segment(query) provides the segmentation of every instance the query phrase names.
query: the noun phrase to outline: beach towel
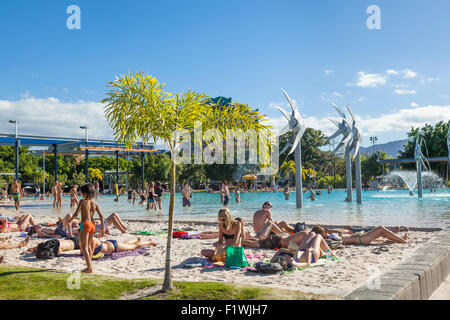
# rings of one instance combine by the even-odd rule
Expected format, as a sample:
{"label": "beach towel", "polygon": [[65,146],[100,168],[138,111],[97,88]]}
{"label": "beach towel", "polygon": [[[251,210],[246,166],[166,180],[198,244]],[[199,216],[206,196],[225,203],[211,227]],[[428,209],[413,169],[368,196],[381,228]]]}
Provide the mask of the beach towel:
{"label": "beach towel", "polygon": [[[156,231],[148,230],[144,230],[136,232],[131,233],[131,234],[138,235],[158,235],[167,234],[168,230],[169,229],[163,229]],[[174,232],[179,231],[184,231],[175,227]]]}
{"label": "beach towel", "polygon": [[319,261],[318,261],[315,263],[313,263],[308,266],[301,267],[295,268],[288,270],[283,271],[282,273],[291,273],[296,271],[300,271],[305,269],[315,267],[322,266],[326,265],[330,263],[337,262],[341,259],[333,256],[329,261],[325,256],[322,257],[320,257]]}
{"label": "beach towel", "polygon": [[191,235],[188,233],[185,234],[180,237],[182,239],[202,239],[197,235],[195,234]]}
{"label": "beach towel", "polygon": [[184,231],[180,231],[176,230],[178,231],[173,231],[173,237],[176,238],[180,238],[184,235],[187,235],[188,233]]}
{"label": "beach towel", "polygon": [[[148,248],[138,248],[138,249],[120,252],[115,252],[110,254],[106,254],[102,257],[97,258],[96,261],[101,261],[109,259],[116,260],[120,258],[126,257],[129,256],[136,256],[145,254],[148,250]],[[84,256],[81,254],[59,254],[58,257],[78,257],[84,259]]]}
{"label": "beach towel", "polygon": [[248,266],[249,264],[244,254],[244,250],[242,246],[238,247],[228,246],[227,245],[226,250],[225,267],[237,267],[242,268]]}

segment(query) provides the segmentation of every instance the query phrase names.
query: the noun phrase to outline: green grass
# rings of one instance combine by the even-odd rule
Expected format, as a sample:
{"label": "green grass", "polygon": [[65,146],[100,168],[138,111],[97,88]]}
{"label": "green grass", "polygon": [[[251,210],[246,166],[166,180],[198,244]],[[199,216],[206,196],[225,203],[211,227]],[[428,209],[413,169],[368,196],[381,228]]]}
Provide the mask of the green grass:
{"label": "green grass", "polygon": [[340,299],[340,297],[332,295],[328,295],[305,293],[295,290],[279,289],[251,286],[243,286],[230,283],[208,282],[198,282],[174,281],[174,288],[169,292],[163,293],[141,298],[143,300],[315,300],[332,299],[330,300]]}
{"label": "green grass", "polygon": [[154,279],[125,279],[106,276],[81,274],[80,281],[80,289],[68,289],[67,282],[71,274],[54,270],[12,266],[0,266],[0,300],[111,300],[123,298],[137,293],[145,288],[157,293],[140,299],[147,300],[267,300],[306,300],[341,299],[337,296],[306,293],[295,290],[278,289],[252,286],[244,286],[230,283],[212,282],[198,282],[174,281],[174,287],[171,291],[162,293],[157,291],[161,288],[162,281]]}
{"label": "green grass", "polygon": [[69,289],[67,286],[67,281],[70,275],[69,273],[60,272],[52,270],[31,268],[10,266],[0,266],[0,300],[14,299],[27,300],[39,300],[43,299],[62,300],[103,300],[118,299],[124,295],[133,293],[141,289],[156,285],[158,281],[149,279],[139,279],[127,280],[111,277],[82,274],[80,278],[80,289]]}

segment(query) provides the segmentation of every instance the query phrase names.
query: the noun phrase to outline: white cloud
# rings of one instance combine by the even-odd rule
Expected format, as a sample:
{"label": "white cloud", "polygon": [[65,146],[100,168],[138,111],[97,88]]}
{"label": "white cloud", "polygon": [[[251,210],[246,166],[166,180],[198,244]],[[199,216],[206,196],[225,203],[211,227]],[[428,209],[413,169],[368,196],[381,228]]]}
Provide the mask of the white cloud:
{"label": "white cloud", "polygon": [[409,69],[405,69],[401,72],[403,73],[403,78],[413,78],[417,76],[419,74]]}
{"label": "white cloud", "polygon": [[[434,124],[442,120],[450,119],[450,105],[446,106],[437,106],[430,105],[421,107],[400,109],[387,114],[382,114],[376,117],[361,117],[356,114],[360,127],[363,132],[363,135],[367,136],[374,133],[392,133],[397,132],[404,133],[406,138],[406,133],[410,131],[411,127],[420,127],[425,125],[425,123]],[[336,128],[328,119],[331,118],[340,121],[337,116],[327,117],[305,116],[304,120],[307,127],[322,130],[326,135],[330,135],[335,132]],[[277,133],[287,124],[287,120],[283,117],[270,119],[269,121],[274,127]]]}
{"label": "white cloud", "polygon": [[343,95],[337,92],[333,92],[333,95],[339,98],[343,98]]}
{"label": "white cloud", "polygon": [[412,107],[414,107],[414,108],[419,106],[417,103],[413,102],[409,105]]}
{"label": "white cloud", "polygon": [[387,78],[385,75],[379,74],[366,74],[366,73],[362,71],[357,73],[357,78],[356,83],[352,84],[353,83],[348,83],[347,86],[355,86],[364,88],[367,87],[375,87],[379,85],[383,85],[386,84]]}
{"label": "white cloud", "polygon": [[393,93],[400,95],[416,94],[416,90],[410,89],[412,90],[404,89],[397,89],[393,91],[395,92]]}
{"label": "white cloud", "polygon": [[324,70],[324,74],[327,76],[335,72],[333,71],[335,70]]}
{"label": "white cloud", "polygon": [[[96,102],[88,102],[84,101],[72,102],[63,102],[55,98],[51,97],[44,99],[35,98],[25,93],[20,100],[14,101],[0,100],[0,113],[3,119],[15,119],[19,120],[19,133],[59,137],[84,137],[84,132],[78,127],[86,123],[90,125],[89,136],[95,139],[112,139],[112,131],[107,122],[104,115],[103,104]],[[9,128],[2,125],[2,133],[12,133],[13,127]]]}
{"label": "white cloud", "polygon": [[398,71],[391,69],[389,69],[385,72],[389,75],[398,75],[399,73]]}

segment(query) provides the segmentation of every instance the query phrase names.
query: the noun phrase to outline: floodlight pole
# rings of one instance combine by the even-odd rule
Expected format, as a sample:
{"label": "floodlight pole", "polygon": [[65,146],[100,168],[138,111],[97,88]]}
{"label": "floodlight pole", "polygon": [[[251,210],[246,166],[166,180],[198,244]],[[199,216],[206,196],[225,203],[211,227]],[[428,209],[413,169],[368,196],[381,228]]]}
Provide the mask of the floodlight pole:
{"label": "floodlight pole", "polygon": [[15,177],[16,181],[19,181],[19,148],[20,144],[18,138],[18,125],[19,121],[17,120],[10,120],[7,122],[14,124],[15,124]]}
{"label": "floodlight pole", "polygon": [[45,196],[45,152],[43,152],[43,196]]}
{"label": "floodlight pole", "polygon": [[[89,150],[86,148],[85,151],[85,169],[86,183],[89,183]],[[87,148],[88,146],[88,126],[87,124],[83,126],[80,126],[80,128],[85,130],[85,138],[86,146]]]}

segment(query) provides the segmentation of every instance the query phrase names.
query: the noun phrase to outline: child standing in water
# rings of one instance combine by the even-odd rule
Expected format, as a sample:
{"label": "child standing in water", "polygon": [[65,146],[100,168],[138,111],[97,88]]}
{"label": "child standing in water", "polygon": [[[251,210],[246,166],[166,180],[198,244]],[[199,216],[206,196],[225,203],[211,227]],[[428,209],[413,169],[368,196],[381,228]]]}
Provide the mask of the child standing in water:
{"label": "child standing in water", "polygon": [[81,271],[85,273],[93,273],[92,263],[92,259],[94,247],[94,240],[93,240],[96,229],[93,219],[95,212],[97,212],[99,216],[101,224],[100,237],[104,237],[104,219],[98,205],[92,199],[96,196],[96,191],[94,185],[90,183],[84,185],[80,188],[81,194],[84,199],[80,200],[77,209],[68,222],[69,225],[78,215],[81,210],[81,219],[79,233],[80,250],[84,257],[86,262],[87,268]]}

